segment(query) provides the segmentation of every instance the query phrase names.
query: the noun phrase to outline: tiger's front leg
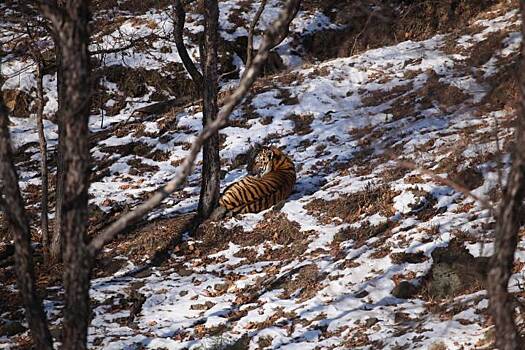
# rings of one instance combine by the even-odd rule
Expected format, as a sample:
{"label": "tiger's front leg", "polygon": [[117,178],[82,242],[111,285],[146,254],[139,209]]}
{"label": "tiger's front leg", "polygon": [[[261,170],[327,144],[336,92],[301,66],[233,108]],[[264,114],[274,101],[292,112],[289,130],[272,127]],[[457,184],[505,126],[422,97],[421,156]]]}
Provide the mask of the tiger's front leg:
{"label": "tiger's front leg", "polygon": [[279,211],[283,208],[286,201],[285,200],[281,200],[281,201],[275,204],[272,208],[273,211]]}

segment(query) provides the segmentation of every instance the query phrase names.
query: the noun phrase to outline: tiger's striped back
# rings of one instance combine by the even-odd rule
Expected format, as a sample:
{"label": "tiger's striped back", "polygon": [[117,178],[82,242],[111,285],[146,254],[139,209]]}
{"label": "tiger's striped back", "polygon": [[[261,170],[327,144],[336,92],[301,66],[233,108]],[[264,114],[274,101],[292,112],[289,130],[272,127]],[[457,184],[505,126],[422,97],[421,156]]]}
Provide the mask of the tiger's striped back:
{"label": "tiger's striped back", "polygon": [[218,203],[232,213],[253,213],[262,211],[286,199],[292,192],[296,179],[296,174],[294,165],[291,159],[277,148],[273,147],[271,148],[263,149],[256,158],[253,170],[258,176],[248,176],[226,188]]}

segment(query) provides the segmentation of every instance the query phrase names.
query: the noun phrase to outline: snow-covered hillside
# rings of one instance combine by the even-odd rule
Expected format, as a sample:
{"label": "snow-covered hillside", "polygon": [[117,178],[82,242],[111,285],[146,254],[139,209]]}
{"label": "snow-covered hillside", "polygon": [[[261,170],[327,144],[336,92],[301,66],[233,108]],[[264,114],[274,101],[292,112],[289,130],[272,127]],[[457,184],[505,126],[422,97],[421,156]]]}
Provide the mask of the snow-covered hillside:
{"label": "snow-covered hillside", "polygon": [[[293,24],[292,36],[277,49],[288,69],[259,79],[246,102],[233,114],[231,125],[221,131],[224,187],[246,175],[243,159],[255,141],[280,147],[295,161],[298,177],[295,191],[283,207],[206,224],[190,236],[183,229],[197,205],[200,177],[199,165],[184,187],[149,216],[149,222],[118,238],[103,254],[92,283],[93,318],[89,330],[90,347],[98,349],[231,349],[477,349],[490,347],[493,338],[487,312],[488,301],[483,286],[483,256],[490,256],[493,221],[489,208],[416,170],[400,166],[400,161],[410,162],[460,184],[491,204],[498,202],[501,175],[507,168],[514,105],[513,82],[521,40],[518,10],[500,4],[480,14],[461,32],[436,35],[424,41],[410,41],[366,51],[354,56],[318,62],[307,61],[297,38],[304,33],[338,28],[325,14],[304,10]],[[92,231],[147,197],[150,192],[171,178],[201,127],[201,106],[189,102],[150,117],[132,112],[153,102],[160,92],[162,100],[180,96],[161,90],[145,75],[144,92],[135,96],[125,95],[126,82],[111,80],[111,68],[116,66],[172,73],[170,64],[180,62],[173,42],[156,38],[147,53],[131,49],[104,57],[107,75],[102,78],[104,119],[98,113],[89,120],[93,132]],[[34,119],[12,117],[11,132],[19,154],[18,163],[23,187],[35,206],[38,199],[38,148]],[[123,16],[119,29],[99,37],[96,48],[117,46],[113,37],[127,31],[138,38],[172,31],[167,10],[153,10],[141,16]],[[234,16],[250,19],[257,7],[239,14],[240,1],[221,1],[223,38],[233,41],[247,32],[231,23]],[[30,93],[35,84],[32,69],[13,75],[31,61],[12,60],[3,66],[3,74],[10,76],[3,89],[18,89]],[[44,305],[54,325],[60,325],[61,288],[49,287]],[[525,258],[525,246],[520,242],[511,290],[519,292]],[[45,76],[49,115],[56,109],[56,76]],[[27,333],[0,337],[0,348],[13,349],[27,341]],[[443,260],[442,255],[452,252],[469,262],[471,271]],[[270,1],[261,28],[278,14],[279,1]],[[56,125],[46,120],[45,127],[51,149],[56,146]],[[188,32],[195,34],[202,28],[200,15],[190,14]],[[3,272],[9,282],[1,294],[14,296],[13,275]],[[17,308],[0,313],[0,323],[16,318]],[[235,84],[238,75],[223,81],[223,94]],[[450,283],[443,287],[438,275],[444,269]],[[242,60],[234,55],[230,61],[242,70]],[[189,42],[193,55],[199,50]],[[107,111],[119,104],[113,115]]]}

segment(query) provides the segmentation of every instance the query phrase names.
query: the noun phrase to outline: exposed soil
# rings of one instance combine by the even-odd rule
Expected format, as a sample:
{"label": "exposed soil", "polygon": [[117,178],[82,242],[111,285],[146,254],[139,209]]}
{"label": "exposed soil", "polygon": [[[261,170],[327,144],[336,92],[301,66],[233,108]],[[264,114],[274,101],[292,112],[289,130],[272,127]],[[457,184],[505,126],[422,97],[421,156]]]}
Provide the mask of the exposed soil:
{"label": "exposed soil", "polygon": [[298,297],[300,301],[308,300],[316,295],[322,284],[320,283],[325,277],[319,270],[318,266],[315,264],[310,264],[300,268],[294,276],[278,286],[278,288],[284,288],[284,291],[281,297],[287,299],[294,293],[298,293]]}
{"label": "exposed soil", "polygon": [[[353,227],[349,227],[341,230],[335,235],[333,243],[337,244],[344,241],[353,240],[356,247],[360,247],[366,243],[369,239],[374,237],[381,236],[382,238],[381,242],[389,236],[389,232],[398,224],[388,221],[387,222],[375,225],[371,225],[371,224],[367,222],[363,223],[357,228]],[[390,252],[387,250],[380,253],[380,256],[374,256],[377,258],[385,256]]]}
{"label": "exposed soil", "polygon": [[100,149],[101,151],[112,155],[116,153],[123,157],[132,154],[140,156],[146,156],[152,151],[153,147],[143,143],[139,142],[132,142],[126,144],[115,146],[102,146]]}

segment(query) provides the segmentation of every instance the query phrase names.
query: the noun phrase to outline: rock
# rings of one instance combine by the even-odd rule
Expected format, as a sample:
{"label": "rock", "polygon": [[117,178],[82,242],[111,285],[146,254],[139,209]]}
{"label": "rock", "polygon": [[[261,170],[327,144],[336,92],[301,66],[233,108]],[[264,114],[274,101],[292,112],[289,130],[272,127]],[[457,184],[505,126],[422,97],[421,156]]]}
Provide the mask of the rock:
{"label": "rock", "polygon": [[489,257],[473,257],[462,244],[456,240],[452,240],[447,247],[441,247],[436,249],[432,252],[433,264],[429,272],[426,277],[426,289],[429,296],[436,299],[440,299],[451,298],[467,292],[470,293],[484,288],[488,269]]}
{"label": "rock", "polygon": [[194,304],[190,306],[190,309],[193,310],[207,310],[211,308],[216,304],[210,301],[206,301],[205,303],[201,304]]}
{"label": "rock", "polygon": [[428,259],[424,254],[424,252],[421,251],[414,253],[410,253],[402,252],[389,254],[393,262],[397,264],[405,263],[416,264],[421,263],[427,260]]}
{"label": "rock", "polygon": [[445,263],[437,263],[432,269],[432,278],[431,282],[428,287],[428,291],[431,296],[435,298],[444,298],[451,297],[455,294],[462,289],[462,284],[461,277],[460,273],[458,273],[453,265]]}
{"label": "rock", "polygon": [[372,327],[374,325],[379,322],[379,319],[375,317],[370,317],[372,318],[368,318],[365,322],[365,326],[368,328]]}
{"label": "rock", "polygon": [[13,89],[7,89],[3,91],[3,96],[4,102],[6,106],[9,111],[14,117],[23,118],[28,118],[30,113],[30,109],[29,109],[31,101],[30,95],[25,92],[19,90]]}
{"label": "rock", "polygon": [[219,283],[221,284],[216,284],[214,285],[214,289],[219,292],[225,293],[228,289],[229,285],[226,283]]}
{"label": "rock", "polygon": [[366,297],[369,293],[368,291],[364,290],[361,291],[356,293],[355,296],[357,298],[362,298]]}
{"label": "rock", "polygon": [[411,283],[407,281],[401,281],[391,292],[392,295],[397,298],[404,299],[408,299],[415,295],[418,291],[418,288]]}

